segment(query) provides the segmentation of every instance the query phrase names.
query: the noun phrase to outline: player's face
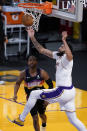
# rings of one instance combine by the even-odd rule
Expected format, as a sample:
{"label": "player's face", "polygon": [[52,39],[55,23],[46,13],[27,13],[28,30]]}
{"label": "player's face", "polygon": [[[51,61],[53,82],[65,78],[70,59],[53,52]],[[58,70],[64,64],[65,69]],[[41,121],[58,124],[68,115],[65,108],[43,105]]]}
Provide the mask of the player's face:
{"label": "player's face", "polygon": [[57,50],[60,52],[65,52],[65,48],[64,45],[61,45],[59,49]]}
{"label": "player's face", "polygon": [[34,68],[37,67],[37,61],[35,57],[31,56],[30,56],[28,60],[28,65],[30,68]]}

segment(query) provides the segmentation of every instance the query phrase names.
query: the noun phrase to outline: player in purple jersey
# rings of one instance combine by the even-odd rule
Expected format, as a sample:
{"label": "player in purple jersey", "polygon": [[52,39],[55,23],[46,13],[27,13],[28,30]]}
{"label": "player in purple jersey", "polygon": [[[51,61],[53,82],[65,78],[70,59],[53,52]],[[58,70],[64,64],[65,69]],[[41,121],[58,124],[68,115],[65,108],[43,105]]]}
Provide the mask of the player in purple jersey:
{"label": "player in purple jersey", "polygon": [[[17,81],[15,85],[14,92],[14,96],[13,98],[15,102],[17,99],[17,93],[19,89],[20,85],[24,79],[24,87],[26,95],[27,101],[29,97],[31,92],[35,90],[45,89],[44,86],[44,82],[46,82],[51,90],[53,88],[53,84],[51,79],[49,77],[48,73],[44,70],[37,67],[38,61],[36,57],[34,56],[29,56],[28,61],[28,68],[24,69],[26,70],[21,71],[20,76],[19,76]],[[46,105],[43,100],[37,100],[37,102],[33,108],[30,112],[33,119],[33,124],[35,131],[40,131],[39,121],[38,116],[38,112],[42,121],[42,124],[41,129],[44,131],[46,127],[46,124],[47,118],[45,114],[46,106],[44,105]]]}

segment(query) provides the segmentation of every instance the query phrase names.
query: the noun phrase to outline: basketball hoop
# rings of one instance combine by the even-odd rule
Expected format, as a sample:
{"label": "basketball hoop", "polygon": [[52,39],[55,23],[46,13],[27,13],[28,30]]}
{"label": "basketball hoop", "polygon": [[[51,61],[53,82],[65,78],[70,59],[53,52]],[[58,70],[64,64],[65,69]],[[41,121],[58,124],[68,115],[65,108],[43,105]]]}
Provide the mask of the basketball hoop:
{"label": "basketball hoop", "polygon": [[19,9],[20,7],[21,9],[24,13],[32,16],[34,20],[33,23],[32,28],[37,31],[38,31],[39,21],[42,14],[44,14],[48,15],[52,13],[52,3],[51,2],[47,2],[47,1],[41,4],[37,3],[19,3],[18,5]]}

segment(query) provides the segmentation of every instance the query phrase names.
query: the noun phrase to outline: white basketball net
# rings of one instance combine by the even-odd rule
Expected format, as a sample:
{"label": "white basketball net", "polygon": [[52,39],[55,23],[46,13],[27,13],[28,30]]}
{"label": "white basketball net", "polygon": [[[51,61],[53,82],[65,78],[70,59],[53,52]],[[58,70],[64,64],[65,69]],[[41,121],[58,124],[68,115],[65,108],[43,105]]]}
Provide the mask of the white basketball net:
{"label": "white basketball net", "polygon": [[39,21],[41,16],[43,12],[44,11],[39,9],[33,8],[24,8],[20,7],[24,13],[32,16],[33,18],[33,25],[31,26],[34,30],[38,31]]}

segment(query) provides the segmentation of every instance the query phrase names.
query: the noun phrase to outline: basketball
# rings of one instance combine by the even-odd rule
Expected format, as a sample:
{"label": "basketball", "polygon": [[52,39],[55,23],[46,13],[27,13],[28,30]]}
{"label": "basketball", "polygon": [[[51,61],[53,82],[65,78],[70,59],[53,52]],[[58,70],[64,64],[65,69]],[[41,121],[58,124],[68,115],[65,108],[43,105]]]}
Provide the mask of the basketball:
{"label": "basketball", "polygon": [[33,17],[31,15],[25,14],[24,14],[22,18],[22,24],[26,26],[32,26],[33,24]]}

